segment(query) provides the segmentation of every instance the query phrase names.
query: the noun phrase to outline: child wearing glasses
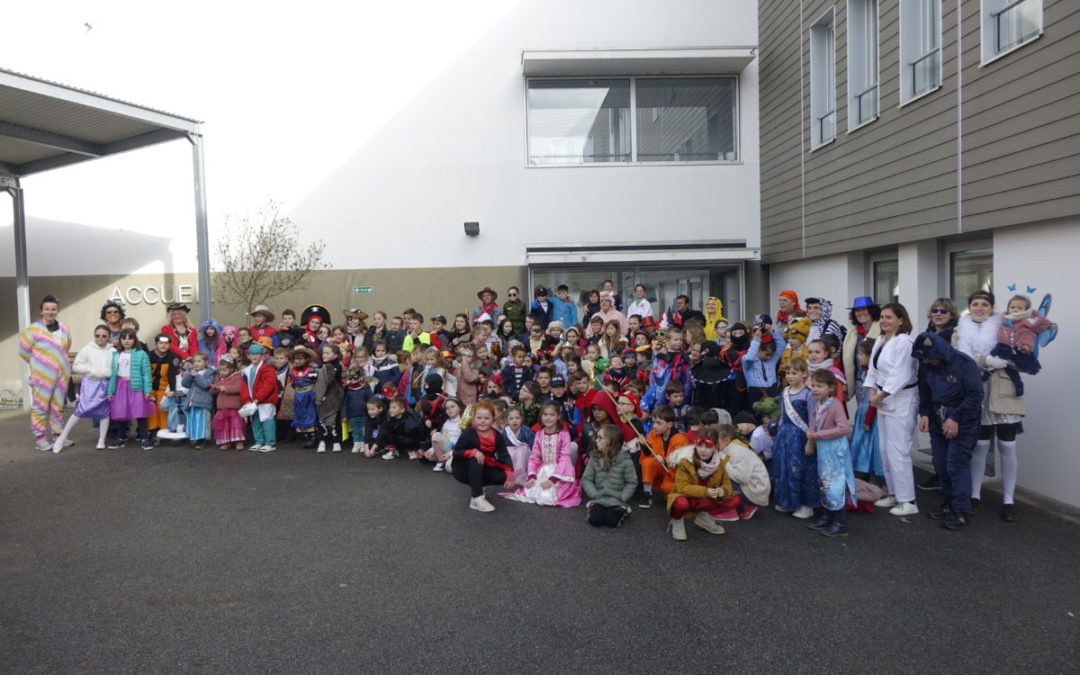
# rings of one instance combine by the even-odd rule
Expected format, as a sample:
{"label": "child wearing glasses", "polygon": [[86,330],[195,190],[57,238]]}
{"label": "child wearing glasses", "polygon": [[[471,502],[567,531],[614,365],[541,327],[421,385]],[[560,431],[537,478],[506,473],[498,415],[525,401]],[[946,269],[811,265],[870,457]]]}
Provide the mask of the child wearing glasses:
{"label": "child wearing glasses", "polygon": [[114,348],[110,343],[111,333],[107,325],[103,324],[95,327],[93,340],[83,347],[77,354],[72,367],[73,376],[79,383],[79,398],[74,414],[70,417],[61,434],[57,437],[53,446],[53,453],[60,453],[69,436],[79,419],[88,418],[100,420],[97,450],[106,449],[105,441],[109,426],[110,405],[108,391]]}

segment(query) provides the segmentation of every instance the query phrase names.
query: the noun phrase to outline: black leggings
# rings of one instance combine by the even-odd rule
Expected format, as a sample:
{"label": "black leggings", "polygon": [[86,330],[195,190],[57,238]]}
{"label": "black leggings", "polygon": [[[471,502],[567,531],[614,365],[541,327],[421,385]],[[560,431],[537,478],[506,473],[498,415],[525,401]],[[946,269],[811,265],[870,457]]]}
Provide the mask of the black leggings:
{"label": "black leggings", "polygon": [[484,494],[483,489],[485,485],[503,485],[506,481],[506,475],[503,470],[495,467],[481,465],[475,458],[470,458],[463,460],[455,460],[452,465],[452,473],[458,481],[469,485],[471,489],[472,498],[480,497]]}
{"label": "black leggings", "polygon": [[630,508],[624,505],[606,506],[595,503],[587,507],[587,521],[590,525],[599,526],[618,527],[630,514]]}
{"label": "black leggings", "polygon": [[1010,442],[1016,440],[1016,436],[1021,430],[1021,423],[1015,423],[1011,424],[984,425],[980,427],[978,440],[983,441],[990,441],[996,430],[996,434],[999,441]]}

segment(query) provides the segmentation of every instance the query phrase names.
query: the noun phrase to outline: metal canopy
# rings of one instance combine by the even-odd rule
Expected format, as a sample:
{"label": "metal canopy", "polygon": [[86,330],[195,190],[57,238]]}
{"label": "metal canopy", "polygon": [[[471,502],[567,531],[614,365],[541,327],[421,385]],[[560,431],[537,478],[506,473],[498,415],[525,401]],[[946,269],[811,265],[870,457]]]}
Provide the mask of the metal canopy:
{"label": "metal canopy", "polygon": [[19,178],[36,173],[181,138],[187,138],[192,144],[200,309],[203,320],[210,316],[209,251],[202,138],[198,121],[0,68],[0,188],[13,197],[17,301],[19,324],[26,327],[30,322],[24,194]]}

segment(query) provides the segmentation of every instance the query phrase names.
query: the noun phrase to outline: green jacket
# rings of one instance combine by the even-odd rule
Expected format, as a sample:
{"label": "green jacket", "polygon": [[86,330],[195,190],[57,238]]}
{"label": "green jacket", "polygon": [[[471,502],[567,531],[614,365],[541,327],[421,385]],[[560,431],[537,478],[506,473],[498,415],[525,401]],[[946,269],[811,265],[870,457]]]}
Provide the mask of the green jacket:
{"label": "green jacket", "polygon": [[[130,390],[149,393],[153,390],[150,365],[148,354],[143,350],[136,348],[131,352],[130,371]],[[120,352],[113,352],[112,357],[111,377],[109,381],[108,392],[110,396],[115,394],[118,375]]]}
{"label": "green jacket", "polygon": [[608,507],[627,504],[635,492],[638,481],[633,461],[627,451],[623,450],[618,453],[613,460],[610,469],[604,471],[602,459],[590,458],[581,479],[582,487],[588,501]]}
{"label": "green jacket", "polygon": [[502,305],[502,313],[511,321],[516,335],[523,335],[525,331],[525,320],[527,309],[526,304],[520,299],[515,301],[508,301]]}

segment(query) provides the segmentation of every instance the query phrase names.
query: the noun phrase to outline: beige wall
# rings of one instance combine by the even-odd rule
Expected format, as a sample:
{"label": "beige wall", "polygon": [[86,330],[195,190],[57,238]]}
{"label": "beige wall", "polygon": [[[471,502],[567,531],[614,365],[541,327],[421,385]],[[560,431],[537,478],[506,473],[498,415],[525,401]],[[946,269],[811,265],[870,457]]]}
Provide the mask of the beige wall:
{"label": "beige wall", "polygon": [[[451,314],[473,309],[479,304],[475,292],[487,284],[499,292],[500,301],[505,299],[505,289],[511,285],[523,286],[526,279],[526,267],[467,267],[416,269],[332,270],[318,273],[306,290],[290,292],[269,301],[269,306],[277,312],[286,307],[301,311],[308,303],[324,304],[339,322],[345,309],[359,307],[369,314],[382,308],[392,316],[411,306],[429,318],[434,313]],[[138,319],[142,327],[141,336],[147,340],[165,321],[165,304],[160,301],[160,291],[150,290],[151,305],[141,298],[149,287],[166,289],[165,298],[169,301],[188,288],[194,293],[197,289],[195,274],[150,274],[145,275],[107,275],[33,278],[29,287],[34,313],[42,295],[53,294],[61,300],[61,319],[73,332],[73,352],[89,341],[93,327],[100,322],[100,307],[119,287],[121,295],[140,302],[136,304],[125,303],[128,315]],[[0,362],[0,389],[22,390],[25,386],[16,352],[19,328],[15,315],[15,287],[13,277],[0,278],[0,294],[9,310],[0,316],[0,353],[7,355]],[[214,318],[223,324],[250,325],[241,310],[215,303]],[[374,293],[360,295],[352,293],[356,286],[372,286]]]}

